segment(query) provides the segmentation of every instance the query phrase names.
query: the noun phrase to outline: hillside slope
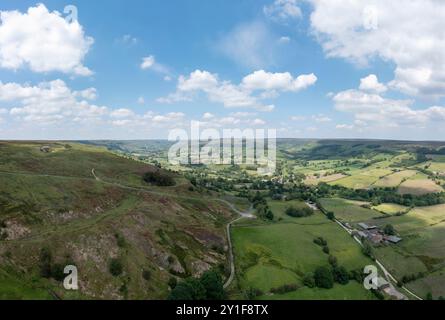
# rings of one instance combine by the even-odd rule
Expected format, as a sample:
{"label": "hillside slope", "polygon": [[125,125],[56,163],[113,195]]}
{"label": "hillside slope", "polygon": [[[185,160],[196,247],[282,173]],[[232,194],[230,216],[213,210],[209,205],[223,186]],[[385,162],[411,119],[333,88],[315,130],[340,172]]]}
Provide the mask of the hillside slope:
{"label": "hillside slope", "polygon": [[[212,195],[199,193],[193,190],[185,179],[175,177],[176,187],[162,187],[150,186],[143,181],[142,176],[145,172],[159,170],[154,167],[115,155],[102,148],[92,147],[74,143],[0,142],[0,298],[44,299],[54,297],[64,298],[135,299],[162,299],[168,295],[168,282],[171,277],[183,277],[200,274],[210,268],[226,269],[226,242],[224,227],[233,214],[223,203],[214,200]],[[78,267],[80,291],[68,292],[63,289],[59,274],[61,267],[71,263]],[[122,273],[114,277],[109,271],[112,263],[122,265]],[[42,151],[42,146],[50,147],[49,152]]]}

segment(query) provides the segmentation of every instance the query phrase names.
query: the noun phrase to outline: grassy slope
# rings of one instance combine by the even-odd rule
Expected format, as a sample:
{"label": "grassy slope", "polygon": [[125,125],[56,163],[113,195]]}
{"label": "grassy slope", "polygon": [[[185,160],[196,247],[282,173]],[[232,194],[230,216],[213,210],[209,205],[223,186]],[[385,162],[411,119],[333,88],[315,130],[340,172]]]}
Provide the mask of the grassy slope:
{"label": "grassy slope", "polygon": [[[140,177],[143,172],[154,169],[150,166],[113,155],[104,149],[70,143],[70,147],[57,143],[51,144],[53,152],[47,154],[40,151],[41,143],[0,143],[0,220],[6,223],[7,241],[0,241],[0,291],[3,298],[47,299],[49,288],[65,298],[164,298],[168,292],[167,282],[172,268],[181,276],[200,273],[204,269],[226,263],[226,257],[212,249],[225,246],[224,224],[232,215],[223,204],[207,201],[202,195],[189,191],[184,181],[179,178],[177,187],[160,188],[144,185]],[[79,268],[80,291],[78,295],[67,294],[61,287],[60,283],[40,279],[38,269],[38,255],[42,247],[50,248],[55,263],[63,263],[72,259]],[[117,256],[123,261],[124,273],[121,277],[112,277],[108,271],[109,260]],[[151,271],[150,282],[141,278],[143,269]],[[93,167],[102,181],[96,181],[91,174]],[[125,240],[118,244],[117,235]],[[35,280],[44,284],[36,287]],[[142,189],[132,189],[124,186],[131,186]]]}

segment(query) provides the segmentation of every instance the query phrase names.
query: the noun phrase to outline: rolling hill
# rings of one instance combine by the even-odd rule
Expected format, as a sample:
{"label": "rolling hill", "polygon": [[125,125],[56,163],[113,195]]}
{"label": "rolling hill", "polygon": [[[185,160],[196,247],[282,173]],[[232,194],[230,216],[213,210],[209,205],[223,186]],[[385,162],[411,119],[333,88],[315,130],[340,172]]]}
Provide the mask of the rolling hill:
{"label": "rolling hill", "polygon": [[[171,279],[201,274],[211,268],[217,268],[223,273],[227,270],[225,226],[233,214],[229,208],[209,193],[201,194],[192,187],[187,180],[149,165],[116,155],[101,147],[68,142],[0,142],[0,298],[12,299],[162,299],[168,295]],[[61,271],[66,264],[74,264],[79,270],[79,291],[69,292],[63,289]],[[175,178],[176,186],[162,187],[148,184],[141,178],[145,172],[160,172]]]}

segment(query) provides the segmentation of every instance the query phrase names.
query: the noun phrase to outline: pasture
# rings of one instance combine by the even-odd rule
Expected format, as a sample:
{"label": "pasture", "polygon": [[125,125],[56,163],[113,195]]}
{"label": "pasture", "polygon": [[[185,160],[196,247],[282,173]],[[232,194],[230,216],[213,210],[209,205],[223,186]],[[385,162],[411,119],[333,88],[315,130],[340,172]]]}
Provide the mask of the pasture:
{"label": "pasture", "polygon": [[324,199],[320,199],[320,203],[325,210],[334,212],[337,219],[346,222],[352,223],[356,223],[366,221],[372,219],[376,217],[380,217],[383,215],[377,211],[366,208],[360,206],[368,203],[348,200],[344,199],[336,198],[326,198]]}
{"label": "pasture", "polygon": [[[295,284],[301,287],[294,293],[278,297],[285,299],[317,299],[318,289],[305,288],[302,283],[302,279],[306,273],[313,272],[315,268],[328,264],[328,255],[323,252],[321,247],[313,243],[314,239],[321,236],[327,240],[332,255],[336,256],[340,264],[350,270],[361,269],[371,261],[363,255],[359,246],[336,224],[330,221],[320,212],[316,212],[313,216],[305,218],[289,218],[282,222],[271,224],[236,226],[232,230],[237,271],[238,284],[244,289],[252,287],[267,293],[274,288],[288,284]],[[342,287],[337,289],[327,290],[322,294],[328,299],[341,299],[348,294],[349,289],[342,292]],[[358,290],[351,281],[351,294],[357,299],[366,299],[370,297],[365,289]],[[272,201],[271,206],[276,216],[283,216],[285,205],[279,205]]]}
{"label": "pasture", "polygon": [[441,186],[437,184],[433,181],[428,179],[411,179],[402,183],[399,187],[398,192],[403,195],[407,194],[416,195],[423,195],[433,193],[437,193],[445,191]]}
{"label": "pasture", "polygon": [[369,169],[367,170],[363,170],[355,172],[352,175],[342,179],[340,179],[330,183],[332,185],[340,185],[352,189],[368,189],[375,183],[387,175],[391,174],[393,170],[387,169]]}
{"label": "pasture", "polygon": [[415,175],[417,172],[413,170],[406,170],[398,172],[397,172],[384,177],[378,181],[373,185],[376,187],[389,187],[394,188],[392,187],[397,187],[405,180]]}

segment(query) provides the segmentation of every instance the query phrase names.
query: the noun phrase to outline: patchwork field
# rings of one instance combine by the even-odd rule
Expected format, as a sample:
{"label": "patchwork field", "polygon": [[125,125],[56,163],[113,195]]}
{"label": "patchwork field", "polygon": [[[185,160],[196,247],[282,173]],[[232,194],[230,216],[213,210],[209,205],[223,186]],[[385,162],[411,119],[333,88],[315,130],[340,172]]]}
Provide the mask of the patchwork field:
{"label": "patchwork field", "polygon": [[[361,269],[371,261],[361,253],[360,247],[345,233],[340,229],[338,225],[330,221],[318,211],[314,216],[279,223],[253,226],[238,226],[232,229],[237,268],[238,284],[245,289],[251,287],[259,289],[265,294],[264,298],[291,299],[318,299],[322,298],[331,299],[343,299],[354,296],[354,299],[369,299],[373,297],[359,284],[352,282],[347,286],[328,290],[310,289],[303,286],[302,279],[305,274],[320,266],[328,265],[327,256],[318,245],[313,243],[314,239],[321,236],[327,240],[332,254],[338,258],[339,263],[349,270]],[[297,291],[289,294],[272,296],[267,294],[270,290],[288,284],[295,284],[300,287]],[[271,206],[278,216],[282,216],[285,206],[274,202]]]}
{"label": "patchwork field", "polygon": [[393,172],[389,169],[372,169],[370,170],[363,170],[355,173],[348,177],[335,181],[329,184],[336,185],[340,185],[352,189],[366,189],[370,188],[373,184],[385,176]]}
{"label": "patchwork field", "polygon": [[[381,260],[391,273],[400,279],[405,276],[417,275],[416,281],[411,281],[406,285],[424,298],[430,291],[434,297],[445,296],[445,277],[441,276],[445,273],[445,205],[437,205],[435,206],[414,208],[404,215],[368,221],[381,227],[389,224],[393,225],[403,239],[400,244],[376,248],[375,250],[377,257]],[[422,272],[422,276],[417,276]]]}
{"label": "patchwork field", "polygon": [[317,178],[316,176],[309,176],[305,179],[304,183],[308,185],[316,185],[322,182],[327,183],[339,180],[345,177],[345,175],[343,174],[331,174],[333,175],[322,176]]}
{"label": "patchwork field", "polygon": [[397,172],[393,174],[386,176],[378,181],[373,185],[376,187],[398,187],[404,180],[409,178],[415,175],[417,172],[413,170],[405,170],[403,171]]}

